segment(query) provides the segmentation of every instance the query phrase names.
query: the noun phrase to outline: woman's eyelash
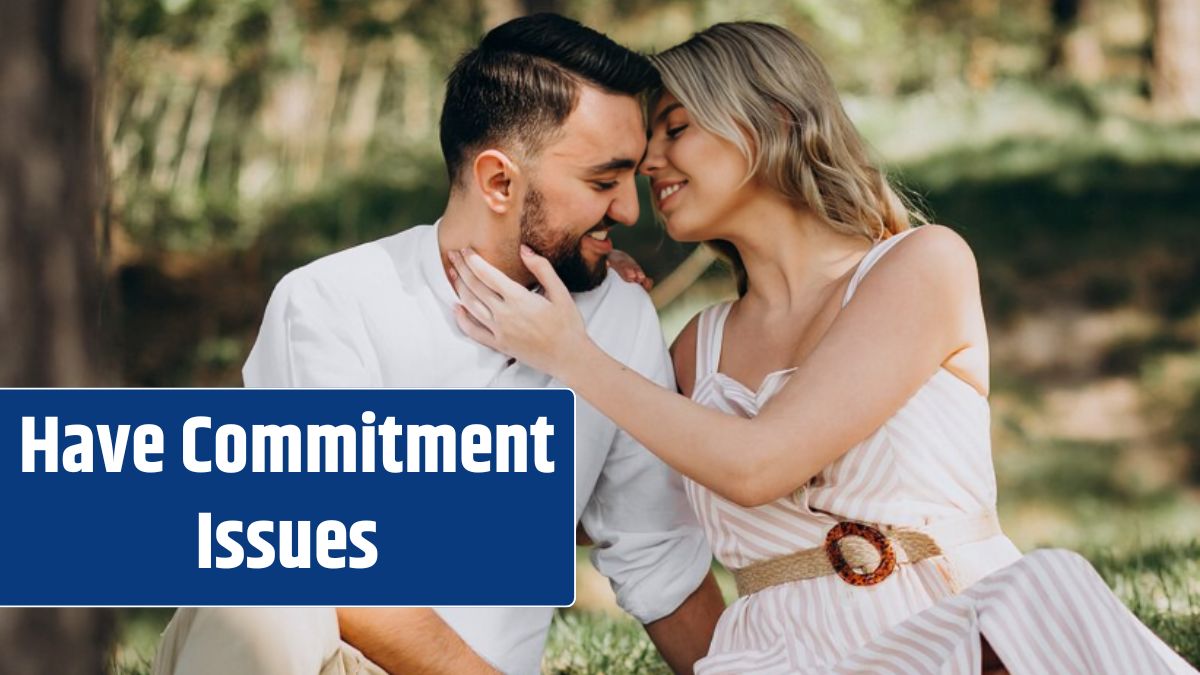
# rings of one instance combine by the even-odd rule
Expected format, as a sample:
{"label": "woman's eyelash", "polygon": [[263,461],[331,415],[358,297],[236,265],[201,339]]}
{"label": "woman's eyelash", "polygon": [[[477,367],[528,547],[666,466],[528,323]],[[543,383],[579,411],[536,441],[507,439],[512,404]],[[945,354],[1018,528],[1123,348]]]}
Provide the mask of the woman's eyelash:
{"label": "woman's eyelash", "polygon": [[686,129],[688,125],[684,124],[679,126],[667,129],[666,134],[669,138],[674,138],[678,136],[682,131]]}
{"label": "woman's eyelash", "polygon": [[598,181],[593,184],[601,191],[606,191],[616,187],[617,183],[616,181]]}

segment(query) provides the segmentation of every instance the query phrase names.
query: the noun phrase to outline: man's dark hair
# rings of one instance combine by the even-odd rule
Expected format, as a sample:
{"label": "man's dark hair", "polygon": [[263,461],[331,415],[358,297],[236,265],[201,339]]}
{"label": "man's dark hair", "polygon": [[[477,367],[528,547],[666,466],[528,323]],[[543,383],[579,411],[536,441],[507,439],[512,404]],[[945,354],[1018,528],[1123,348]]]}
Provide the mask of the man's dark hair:
{"label": "man's dark hair", "polygon": [[544,13],[514,19],[486,33],[478,47],[463,55],[449,75],[440,125],[440,140],[452,187],[458,183],[467,154],[485,144],[511,142],[527,154],[536,155],[565,121],[578,102],[580,83],[587,83],[613,93],[638,96],[655,78],[655,71],[646,58],[618,44],[602,34],[575,21],[555,14]]}

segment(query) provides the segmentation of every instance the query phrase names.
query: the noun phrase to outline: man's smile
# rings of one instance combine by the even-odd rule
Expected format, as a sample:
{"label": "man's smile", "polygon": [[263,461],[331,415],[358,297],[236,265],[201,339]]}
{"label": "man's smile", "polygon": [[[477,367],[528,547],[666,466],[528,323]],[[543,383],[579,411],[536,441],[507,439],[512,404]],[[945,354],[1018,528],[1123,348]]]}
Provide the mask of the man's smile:
{"label": "man's smile", "polygon": [[606,224],[601,224],[590,230],[581,239],[580,247],[582,252],[590,257],[600,258],[609,254],[613,248],[613,244],[609,236],[612,225]]}

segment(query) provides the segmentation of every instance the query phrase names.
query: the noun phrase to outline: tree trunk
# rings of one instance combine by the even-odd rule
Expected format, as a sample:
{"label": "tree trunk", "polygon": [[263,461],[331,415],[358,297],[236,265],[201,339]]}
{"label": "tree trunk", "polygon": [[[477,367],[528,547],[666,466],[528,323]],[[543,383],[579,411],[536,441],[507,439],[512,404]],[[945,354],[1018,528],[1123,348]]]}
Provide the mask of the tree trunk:
{"label": "tree trunk", "polygon": [[[0,1],[0,386],[84,386],[100,384],[98,324],[99,273],[95,244],[96,158],[93,122],[98,40],[96,0]],[[18,673],[92,674],[104,671],[112,625],[111,611],[81,608],[0,609],[0,671]]]}
{"label": "tree trunk", "polygon": [[1157,0],[1154,6],[1153,67],[1151,82],[1152,103],[1159,113],[1168,117],[1195,119],[1200,118],[1200,0]]}
{"label": "tree trunk", "polygon": [[93,123],[97,38],[95,0],[39,0],[38,2],[0,2],[0,327],[0,386],[85,386],[98,384],[99,342],[97,338],[99,273],[95,242],[96,156]]}
{"label": "tree trunk", "polygon": [[1106,69],[1106,61],[1095,23],[1095,3],[1091,0],[1052,0],[1051,8],[1054,30],[1054,39],[1049,59],[1049,68],[1069,79],[1086,84],[1094,84],[1103,79]]}

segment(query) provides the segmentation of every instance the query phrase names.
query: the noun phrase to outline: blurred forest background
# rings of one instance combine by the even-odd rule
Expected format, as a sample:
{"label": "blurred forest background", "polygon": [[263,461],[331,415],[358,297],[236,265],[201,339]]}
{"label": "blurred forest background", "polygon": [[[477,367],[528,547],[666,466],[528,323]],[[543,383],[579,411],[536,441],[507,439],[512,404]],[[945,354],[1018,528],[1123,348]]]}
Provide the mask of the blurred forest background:
{"label": "blurred forest background", "polygon": [[[994,436],[1002,518],[1018,546],[1069,546],[1088,554],[1131,607],[1195,663],[1200,663],[1200,252],[1200,0],[764,0],[753,2],[691,0],[100,0],[96,126],[104,162],[97,223],[104,331],[112,346],[110,372],[124,386],[236,386],[270,290],[283,273],[324,254],[438,218],[448,192],[436,138],[443,79],[453,61],[490,27],[522,13],[551,10],[572,16],[641,51],[663,50],[717,20],[754,19],[786,24],[823,54],[853,118],[889,171],[915,194],[934,220],[959,230],[977,252],[992,343]],[[615,612],[606,583],[591,571],[581,550],[579,604],[557,618],[546,662],[547,672],[643,672],[661,668],[639,629]],[[642,224],[614,235],[661,283],[655,295],[668,339],[701,307],[733,294],[728,275],[703,254],[667,239],[644,201]],[[116,669],[139,673],[167,614],[161,611],[123,611]]]}

